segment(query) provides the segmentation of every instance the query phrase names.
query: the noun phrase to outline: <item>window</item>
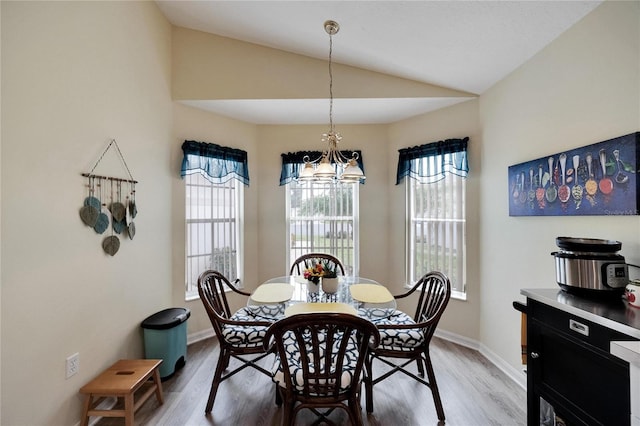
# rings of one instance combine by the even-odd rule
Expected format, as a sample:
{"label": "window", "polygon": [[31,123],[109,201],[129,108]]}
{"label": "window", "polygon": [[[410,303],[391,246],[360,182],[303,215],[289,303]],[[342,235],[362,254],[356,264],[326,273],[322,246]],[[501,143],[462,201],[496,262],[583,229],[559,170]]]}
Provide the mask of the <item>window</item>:
{"label": "window", "polygon": [[215,269],[232,281],[240,276],[242,269],[242,247],[243,185],[249,182],[246,152],[231,148],[227,148],[212,144],[190,141],[185,141],[182,147],[184,154],[181,175],[185,181],[185,215],[186,229],[185,296],[187,300],[198,298],[197,280],[201,273],[208,269]]}
{"label": "window", "polygon": [[195,174],[185,177],[186,191],[186,299],[198,298],[197,281],[200,274],[209,268],[220,272],[232,281],[238,277],[238,273],[241,269],[239,264],[238,245],[241,240],[238,219],[241,215],[240,209],[243,191],[242,185],[233,179],[221,184],[213,184],[199,174]]}
{"label": "window", "polygon": [[413,179],[408,179],[407,185],[409,193],[410,223],[408,234],[410,260],[409,265],[409,282],[414,282],[426,273],[432,270],[437,270],[446,274],[450,279],[453,291],[464,294],[466,281],[465,268],[466,247],[465,242],[466,231],[465,208],[465,179],[455,175],[447,174],[445,178],[432,184],[422,184]]}
{"label": "window", "polygon": [[[345,269],[345,274],[355,276],[359,275],[359,184],[315,181],[302,183],[297,180],[306,160],[319,158],[323,153],[318,151],[299,151],[282,154],[282,167],[280,179],[280,186],[286,185],[287,244],[289,256],[286,267],[288,272],[293,261],[303,254],[314,252],[324,252],[335,256],[340,259]],[[342,150],[342,157],[351,158],[356,152],[359,166],[364,172],[364,161],[361,151]]]}
{"label": "window", "polygon": [[407,241],[407,282],[412,283],[431,270],[437,270],[447,275],[451,282],[454,296],[465,299],[466,271],[466,177],[468,169],[466,154],[467,137],[463,140],[449,140],[407,149],[400,150],[400,159],[398,167],[398,183],[406,176],[410,176],[406,183],[408,204]]}
{"label": "window", "polygon": [[308,183],[300,183],[292,180],[287,186],[287,228],[289,237],[288,242],[290,256],[287,260],[287,272],[295,259],[303,254],[311,252],[320,252],[332,254],[340,259],[347,275],[357,275],[359,270],[358,235],[358,206],[359,184],[322,183],[318,182]]}

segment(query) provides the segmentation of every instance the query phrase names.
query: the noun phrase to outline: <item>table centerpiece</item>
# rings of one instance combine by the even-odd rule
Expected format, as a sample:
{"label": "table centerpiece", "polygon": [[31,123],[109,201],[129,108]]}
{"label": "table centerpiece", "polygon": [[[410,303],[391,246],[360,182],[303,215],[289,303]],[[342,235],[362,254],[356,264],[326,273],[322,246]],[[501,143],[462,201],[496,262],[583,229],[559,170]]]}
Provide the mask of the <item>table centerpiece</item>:
{"label": "table centerpiece", "polygon": [[338,281],[337,277],[336,266],[327,261],[321,261],[304,270],[304,277],[308,282],[308,287],[310,291],[317,291],[317,287],[322,280],[322,288],[325,293],[333,293],[337,292],[338,286]]}

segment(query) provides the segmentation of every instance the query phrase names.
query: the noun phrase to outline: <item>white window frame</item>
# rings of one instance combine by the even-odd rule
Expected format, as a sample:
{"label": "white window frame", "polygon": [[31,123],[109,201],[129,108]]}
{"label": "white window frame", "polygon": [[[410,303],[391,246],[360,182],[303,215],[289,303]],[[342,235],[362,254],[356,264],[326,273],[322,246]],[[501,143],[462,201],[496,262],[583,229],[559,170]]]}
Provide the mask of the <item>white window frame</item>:
{"label": "white window frame", "polygon": [[[339,258],[345,269],[345,275],[356,277],[359,273],[359,184],[351,183],[323,182],[307,182],[303,183],[292,181],[286,185],[286,244],[288,256],[286,260],[286,274],[288,274],[294,260],[302,254],[313,252],[319,252],[331,254]],[[300,200],[315,196],[328,196],[331,203],[329,215],[317,215],[305,216],[301,215],[299,209],[292,208],[292,197],[295,192],[299,193]],[[352,206],[351,215],[339,210],[345,207],[339,203],[337,194],[346,190],[352,190]],[[318,233],[328,235],[325,245],[320,246],[315,243],[314,239]],[[303,228],[306,235],[311,235],[311,239],[301,246],[299,238],[300,232],[295,232]]]}
{"label": "white window frame", "polygon": [[[406,275],[407,287],[431,270],[437,270],[446,274],[451,281],[452,289],[452,297],[466,301],[466,182],[465,178],[446,172],[444,179],[437,182],[427,183],[421,183],[412,178],[405,178],[407,209],[406,234],[407,266]],[[416,190],[420,187],[444,193],[440,194],[438,200],[449,199],[452,203],[432,203],[426,208],[431,208],[433,213],[430,217],[415,217]],[[436,248],[434,252],[435,261],[424,268],[417,268],[419,247],[425,248],[431,245]],[[442,209],[443,205],[447,205],[452,208],[445,213]],[[462,254],[460,258],[454,255],[453,249]],[[459,214],[453,211],[454,203]],[[422,241],[425,234],[428,240]],[[442,187],[447,185],[446,190]]]}
{"label": "white window frame", "polygon": [[[197,279],[200,274],[208,269],[215,269],[224,274],[231,282],[240,277],[243,270],[243,239],[244,185],[236,179],[231,179],[223,183],[212,183],[199,173],[184,176],[185,186],[185,301],[193,300],[198,298]],[[222,265],[213,261],[215,251],[224,249]],[[221,203],[217,204],[202,202],[206,199],[213,200],[216,194]],[[190,208],[199,210],[197,217],[190,217]]]}

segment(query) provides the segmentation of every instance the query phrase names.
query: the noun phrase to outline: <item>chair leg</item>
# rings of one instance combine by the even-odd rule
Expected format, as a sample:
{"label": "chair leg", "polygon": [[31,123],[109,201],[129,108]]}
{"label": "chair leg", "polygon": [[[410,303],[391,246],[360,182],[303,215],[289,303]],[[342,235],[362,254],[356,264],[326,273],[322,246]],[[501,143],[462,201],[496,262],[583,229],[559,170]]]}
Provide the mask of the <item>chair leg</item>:
{"label": "chair leg", "polygon": [[282,424],[286,426],[293,426],[295,425],[295,421],[294,408],[295,402],[287,401],[286,401],[283,406],[283,419]]}
{"label": "chair leg", "polygon": [[283,402],[280,386],[277,382],[275,385],[275,401],[277,406],[281,406]]}
{"label": "chair leg", "polygon": [[228,369],[230,360],[231,358],[230,353],[226,358],[223,366],[221,371],[224,371]]}
{"label": "chair leg", "polygon": [[366,409],[367,413],[373,413],[373,372],[372,368],[373,358],[370,354],[365,361],[365,374],[364,378],[365,388],[365,401]]}
{"label": "chair leg", "polygon": [[221,380],[222,374],[229,362],[230,355],[228,351],[221,350],[218,361],[214,375],[208,400],[205,411],[206,413],[210,413],[212,410],[219,385]]}
{"label": "chair leg", "polygon": [[349,416],[351,421],[354,425],[363,426],[363,421],[362,416],[361,407],[359,403],[359,398],[356,397],[348,402],[349,407]]}
{"label": "chair leg", "polygon": [[417,364],[419,378],[420,377],[424,378],[424,369],[422,357],[421,356],[416,360]]}
{"label": "chair leg", "polygon": [[426,370],[436,409],[437,414],[440,421],[445,421],[445,416],[439,392],[435,375],[429,354],[428,352],[425,352],[425,361]]}

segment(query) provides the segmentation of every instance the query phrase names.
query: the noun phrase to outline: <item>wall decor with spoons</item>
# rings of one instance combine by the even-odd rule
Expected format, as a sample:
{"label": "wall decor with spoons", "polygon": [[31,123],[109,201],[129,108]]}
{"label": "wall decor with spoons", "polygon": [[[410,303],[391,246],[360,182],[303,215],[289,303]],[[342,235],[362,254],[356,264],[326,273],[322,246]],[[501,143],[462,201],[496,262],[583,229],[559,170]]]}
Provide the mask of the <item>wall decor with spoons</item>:
{"label": "wall decor with spoons", "polygon": [[[587,215],[640,215],[640,192],[638,174],[640,167],[640,132],[635,132],[630,134],[552,154],[541,153],[541,157],[508,167],[508,180],[511,184],[508,199],[510,216],[564,216]],[[545,192],[544,201],[537,196],[537,202],[528,203],[520,201],[515,193],[529,190],[532,188],[543,188]],[[531,177],[532,170],[538,170],[538,175]],[[529,176],[528,185],[524,185],[525,176]],[[548,168],[543,170],[542,164],[546,164]]]}

